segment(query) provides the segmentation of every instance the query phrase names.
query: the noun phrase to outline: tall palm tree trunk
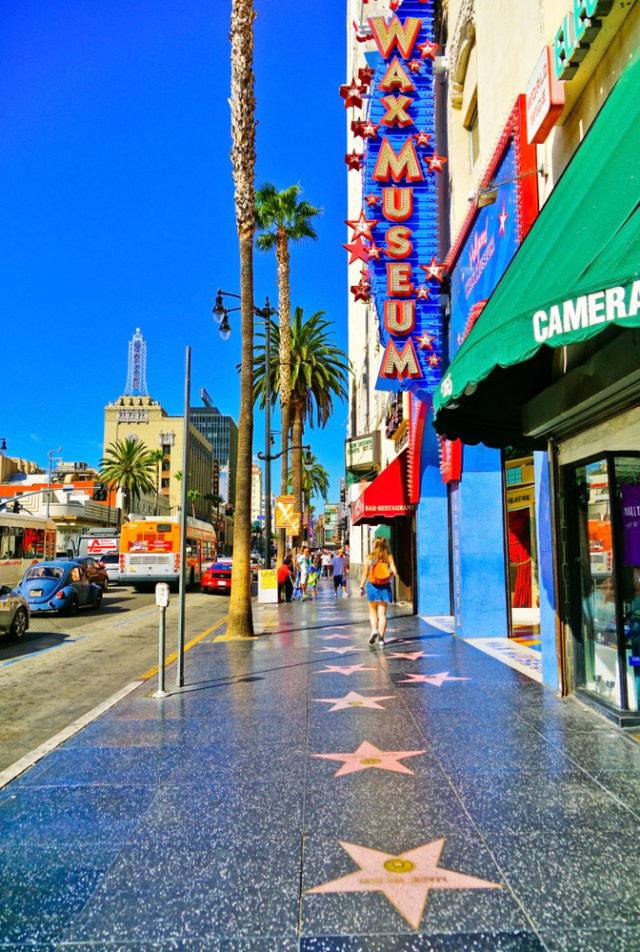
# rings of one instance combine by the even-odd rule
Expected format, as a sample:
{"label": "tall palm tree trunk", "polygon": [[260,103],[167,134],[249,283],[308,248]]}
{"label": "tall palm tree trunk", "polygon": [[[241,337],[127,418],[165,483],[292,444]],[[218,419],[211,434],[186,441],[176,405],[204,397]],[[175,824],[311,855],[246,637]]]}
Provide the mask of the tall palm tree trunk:
{"label": "tall palm tree trunk", "polygon": [[[293,405],[291,464],[292,485],[295,511],[300,513],[302,526],[303,510],[302,485],[302,452],[301,448],[304,430],[303,405],[296,401]],[[293,545],[295,549],[300,546],[302,537],[302,529],[299,536],[293,538]]]}
{"label": "tall palm tree trunk", "polygon": [[233,0],[231,20],[231,113],[232,147],[231,154],[235,192],[236,218],[239,242],[242,342],[240,398],[232,580],[227,631],[227,638],[244,638],[254,636],[251,603],[251,484],[253,417],[253,339],[254,317],[253,278],[253,238],[255,227],[255,106],[253,60],[253,23],[255,16],[252,0]]}
{"label": "tall palm tree trunk", "polygon": [[[286,495],[288,491],[288,481],[289,465],[288,438],[290,422],[291,374],[291,360],[290,293],[290,258],[286,233],[282,229],[278,234],[276,253],[279,296],[279,320],[280,340],[279,351],[280,373],[281,440],[281,494]],[[278,534],[277,564],[282,563],[286,554],[286,529],[281,529]]]}

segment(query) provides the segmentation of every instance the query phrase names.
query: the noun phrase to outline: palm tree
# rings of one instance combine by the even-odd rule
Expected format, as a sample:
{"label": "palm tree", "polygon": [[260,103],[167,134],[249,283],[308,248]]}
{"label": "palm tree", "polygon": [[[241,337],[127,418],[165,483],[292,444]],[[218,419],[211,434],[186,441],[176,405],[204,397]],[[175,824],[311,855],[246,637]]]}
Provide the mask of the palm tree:
{"label": "palm tree", "polygon": [[155,468],[155,494],[154,515],[158,514],[159,493],[160,481],[160,468],[164,459],[164,453],[162,449],[157,449],[149,452],[149,459]]}
{"label": "palm tree", "polygon": [[[314,420],[323,429],[332,414],[334,396],[343,402],[347,397],[347,376],[351,369],[351,363],[346,353],[337,348],[328,330],[334,323],[324,319],[325,311],[316,312],[305,322],[302,308],[295,308],[291,330],[291,368],[292,446],[299,447],[291,450],[292,486],[296,511],[302,512],[302,444],[305,422],[314,427]],[[254,362],[254,399],[260,397],[262,407],[265,401],[264,371],[265,359],[265,346],[257,346]],[[272,401],[280,386],[279,364],[272,355],[271,359]],[[279,342],[279,331],[277,325],[272,325],[272,339]]]}
{"label": "palm tree", "polygon": [[192,516],[195,520],[196,514],[196,503],[201,494],[197,489],[192,489],[187,491],[187,496],[189,499],[191,504]]}
{"label": "palm tree", "polygon": [[240,400],[232,580],[226,638],[253,638],[253,623],[251,607],[251,478],[253,422],[253,338],[254,322],[253,269],[253,238],[255,230],[255,131],[256,127],[253,61],[253,24],[255,16],[252,0],[232,0],[231,27],[231,94],[230,98],[232,145],[231,152],[232,170],[235,187],[235,207],[239,246],[242,344]]}
{"label": "palm tree", "polygon": [[[330,475],[318,461],[316,456],[311,454],[310,462],[305,462],[302,474],[302,486],[304,513],[311,513],[313,509],[310,503],[311,495],[319,495],[326,502],[328,494]],[[289,474],[289,484],[292,488],[292,472],[290,469]]]}
{"label": "palm tree", "polygon": [[116,440],[106,448],[104,457],[100,461],[100,475],[102,479],[116,484],[117,488],[123,490],[125,512],[128,514],[139,501],[141,494],[153,492],[154,487],[152,479],[153,463],[150,459],[150,453],[146,446],[143,442],[127,438],[123,440]]}
{"label": "palm tree", "polygon": [[[278,192],[271,183],[265,183],[256,194],[256,224],[260,232],[255,243],[260,251],[272,251],[275,247],[277,266],[277,280],[279,296],[279,319],[280,333],[279,337],[281,429],[281,492],[286,494],[289,463],[288,456],[288,442],[291,418],[290,407],[291,384],[290,379],[290,265],[289,242],[297,243],[309,238],[315,241],[318,237],[310,219],[317,217],[322,211],[304,200],[297,201],[302,189],[298,183]],[[286,530],[280,530],[278,537],[278,564],[285,558]]]}

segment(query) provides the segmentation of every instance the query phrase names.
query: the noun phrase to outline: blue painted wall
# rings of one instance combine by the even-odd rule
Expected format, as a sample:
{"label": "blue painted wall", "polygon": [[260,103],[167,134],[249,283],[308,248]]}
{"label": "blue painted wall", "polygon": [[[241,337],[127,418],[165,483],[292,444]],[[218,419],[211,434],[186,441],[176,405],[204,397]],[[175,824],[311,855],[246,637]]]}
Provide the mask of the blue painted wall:
{"label": "blue painted wall", "polygon": [[463,466],[461,480],[452,492],[454,558],[453,562],[454,582],[454,617],[456,634],[464,638],[507,637],[508,630],[501,461],[500,452],[480,445],[463,447]]}
{"label": "blue painted wall", "polygon": [[557,691],[559,685],[556,637],[556,618],[554,577],[553,573],[554,557],[551,516],[551,503],[548,458],[547,453],[537,452],[534,456],[535,488],[536,496],[536,533],[538,557],[540,612],[540,630],[542,661],[542,674],[543,682]]}
{"label": "blue painted wall", "polygon": [[418,566],[418,614],[423,615],[447,615],[451,614],[450,597],[450,581],[447,486],[443,483],[439,465],[438,438],[428,420],[424,427],[422,445],[420,499],[416,515],[417,554]]}

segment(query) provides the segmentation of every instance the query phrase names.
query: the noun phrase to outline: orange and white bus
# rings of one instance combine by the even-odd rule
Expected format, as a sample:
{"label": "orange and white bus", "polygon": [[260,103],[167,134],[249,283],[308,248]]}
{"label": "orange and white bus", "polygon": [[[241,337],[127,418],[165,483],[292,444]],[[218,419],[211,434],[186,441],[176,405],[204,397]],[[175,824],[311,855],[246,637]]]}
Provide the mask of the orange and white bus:
{"label": "orange and white bus", "polygon": [[0,515],[0,585],[8,585],[13,587],[19,583],[27,569],[36,561],[55,559],[56,549],[56,526],[52,520],[23,512],[15,513],[2,511]]}
{"label": "orange and white bus", "polygon": [[[120,536],[120,583],[137,585],[161,581],[178,584],[180,575],[180,535],[181,529],[179,516],[161,517],[153,516],[122,524]],[[187,585],[199,583],[203,571],[217,559],[217,540],[214,528],[210,523],[188,517],[187,521],[184,575]]]}

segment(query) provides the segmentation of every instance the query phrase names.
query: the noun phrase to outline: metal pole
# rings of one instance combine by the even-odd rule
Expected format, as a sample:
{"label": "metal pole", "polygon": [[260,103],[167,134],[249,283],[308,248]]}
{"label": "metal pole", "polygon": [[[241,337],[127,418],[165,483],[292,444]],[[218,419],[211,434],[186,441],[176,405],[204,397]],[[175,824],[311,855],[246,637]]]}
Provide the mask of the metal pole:
{"label": "metal pole", "polygon": [[152,697],[160,698],[169,696],[169,692],[165,690],[165,623],[166,609],[160,606],[159,625],[159,650],[158,673],[158,688]]}
{"label": "metal pole", "polygon": [[183,446],[183,464],[182,473],[180,553],[179,600],[178,635],[178,647],[176,685],[181,688],[184,684],[185,606],[186,567],[187,506],[189,430],[190,387],[191,361],[191,347],[187,346],[186,351],[185,374]]}
{"label": "metal pole", "polygon": [[265,569],[269,570],[271,566],[271,450],[270,404],[271,398],[270,359],[270,311],[269,300],[267,296],[264,309],[265,319]]}
{"label": "metal pole", "polygon": [[62,447],[60,447],[56,450],[53,450],[48,452],[48,482],[47,493],[46,516],[47,520],[50,515],[50,501],[51,481],[51,477],[52,457],[54,453],[62,452]]}

